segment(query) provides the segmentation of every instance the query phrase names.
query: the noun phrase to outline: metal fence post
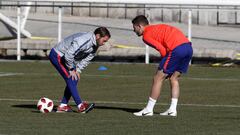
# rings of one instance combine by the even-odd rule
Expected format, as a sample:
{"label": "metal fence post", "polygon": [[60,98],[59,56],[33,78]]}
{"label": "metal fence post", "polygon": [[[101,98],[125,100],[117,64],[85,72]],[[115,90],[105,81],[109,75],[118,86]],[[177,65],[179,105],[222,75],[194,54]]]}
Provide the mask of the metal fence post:
{"label": "metal fence post", "polygon": [[[188,14],[188,38],[191,43],[192,35],[192,11],[193,10],[189,9]],[[189,63],[190,66],[192,63],[192,59]]]}
{"label": "metal fence post", "polygon": [[17,60],[20,61],[21,59],[21,8],[19,5],[17,8]]}
{"label": "metal fence post", "polygon": [[[146,49],[145,54],[145,64],[149,64],[149,58],[150,60],[149,53],[149,46],[147,45],[145,45],[145,51]],[[150,24],[151,15],[150,17],[150,9],[148,8],[146,9],[145,7],[145,14],[147,18],[149,21]]]}
{"label": "metal fence post", "polygon": [[59,7],[58,10],[58,42],[60,42],[62,38],[62,7]]}
{"label": "metal fence post", "polygon": [[2,0],[0,0],[0,9],[2,9],[2,5],[1,7],[2,3]]}
{"label": "metal fence post", "polygon": [[192,35],[192,11],[191,8],[188,12],[188,37],[189,41],[191,41]]}

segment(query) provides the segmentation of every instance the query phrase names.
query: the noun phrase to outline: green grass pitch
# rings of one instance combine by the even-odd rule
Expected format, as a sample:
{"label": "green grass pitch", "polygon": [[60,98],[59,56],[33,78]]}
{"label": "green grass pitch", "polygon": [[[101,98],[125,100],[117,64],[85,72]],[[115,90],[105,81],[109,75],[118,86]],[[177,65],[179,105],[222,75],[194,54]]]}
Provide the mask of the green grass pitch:
{"label": "green grass pitch", "polygon": [[[96,103],[96,108],[87,114],[71,113],[53,113],[43,114],[38,112],[36,108],[37,100],[41,97],[45,96],[55,101],[56,106],[62,95],[65,84],[62,78],[58,74],[49,62],[34,61],[32,62],[6,62],[0,61],[0,135],[43,135],[41,134],[61,135],[158,135],[238,135],[240,131],[240,69],[236,67],[234,68],[217,68],[209,67],[191,66],[188,74],[183,76],[180,80],[181,92],[178,109],[178,117],[174,118],[161,116],[158,114],[168,108],[170,91],[168,81],[164,84],[162,92],[154,111],[156,113],[151,117],[135,117],[132,113],[141,109],[146,105],[151,87],[152,79],[158,65],[132,64],[94,63],[90,64],[81,75],[81,79],[78,86],[82,99],[88,101]],[[105,71],[97,70],[101,65],[105,66],[109,69]],[[71,101],[72,108],[76,110],[75,104]]]}

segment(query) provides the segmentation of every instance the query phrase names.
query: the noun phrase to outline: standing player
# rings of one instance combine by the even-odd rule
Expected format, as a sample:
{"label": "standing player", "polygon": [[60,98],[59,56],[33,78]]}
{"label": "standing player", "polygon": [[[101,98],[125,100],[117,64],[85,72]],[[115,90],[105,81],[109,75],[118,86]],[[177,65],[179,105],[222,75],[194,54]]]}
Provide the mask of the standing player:
{"label": "standing player", "polygon": [[94,33],[90,32],[84,33],[77,33],[70,36],[66,38],[59,43],[53,48],[52,49],[49,56],[50,60],[53,65],[61,75],[65,81],[66,85],[63,97],[61,103],[57,108],[57,112],[71,112],[72,110],[68,104],[69,101],[71,97],[72,96],[77,106],[78,110],[78,112],[85,113],[86,113],[92,109],[93,109],[94,105],[93,103],[91,104],[82,101],[78,93],[77,84],[80,79],[80,75],[81,71],[85,68],[94,57],[98,48],[108,41],[111,36],[110,33],[107,28],[103,27],[98,27],[100,28],[95,29]]}
{"label": "standing player", "polygon": [[142,15],[135,17],[132,21],[134,32],[139,36],[143,36],[143,41],[150,46],[154,48],[161,54],[162,60],[160,61],[158,69],[154,77],[151,91],[147,106],[139,112],[134,113],[134,115],[139,116],[153,116],[153,109],[158,98],[160,96],[161,88],[165,79],[169,78],[170,82],[171,90],[171,104],[168,110],[159,114],[166,116],[177,116],[177,111],[176,109],[180,91],[178,79],[182,73],[186,73],[189,65],[189,63],[192,57],[193,52],[191,44],[181,31],[174,27],[168,25],[162,24],[154,25],[150,25],[146,17]]}

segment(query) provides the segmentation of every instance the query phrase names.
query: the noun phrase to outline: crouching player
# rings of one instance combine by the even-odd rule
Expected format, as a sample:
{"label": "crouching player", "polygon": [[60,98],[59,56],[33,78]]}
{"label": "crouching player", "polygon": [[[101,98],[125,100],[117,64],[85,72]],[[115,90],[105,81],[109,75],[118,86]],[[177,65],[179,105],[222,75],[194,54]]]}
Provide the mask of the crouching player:
{"label": "crouching player", "polygon": [[59,43],[54,47],[51,50],[49,57],[50,61],[66,82],[66,85],[63,97],[61,102],[57,109],[57,112],[71,112],[72,110],[68,104],[69,101],[72,96],[76,104],[78,109],[78,112],[85,113],[93,109],[94,105],[93,103],[89,104],[81,100],[81,98],[78,92],[77,84],[80,79],[80,74],[82,71],[89,63],[94,57],[98,48],[103,45],[108,41],[111,36],[110,33],[107,28],[103,27],[99,27],[93,32],[77,33],[70,36],[66,38]]}
{"label": "crouching player", "polygon": [[139,112],[134,113],[134,115],[139,116],[153,116],[153,109],[161,91],[161,88],[165,79],[169,78],[171,87],[171,104],[169,108],[164,112],[159,114],[162,115],[173,116],[177,116],[177,111],[176,109],[180,91],[178,79],[182,73],[186,73],[188,68],[189,63],[192,57],[193,52],[191,44],[181,31],[174,27],[164,24],[150,25],[146,17],[142,15],[136,17],[132,20],[134,31],[138,36],[143,36],[143,41],[150,46],[156,49],[162,55],[162,60],[160,61],[158,69],[154,77],[150,95],[147,106]]}

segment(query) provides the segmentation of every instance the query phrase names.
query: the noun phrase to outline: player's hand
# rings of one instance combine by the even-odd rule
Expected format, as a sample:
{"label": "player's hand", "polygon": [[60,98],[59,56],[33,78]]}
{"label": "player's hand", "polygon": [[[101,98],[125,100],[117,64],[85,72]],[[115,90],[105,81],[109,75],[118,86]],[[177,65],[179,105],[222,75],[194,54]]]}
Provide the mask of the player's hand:
{"label": "player's hand", "polygon": [[69,79],[71,77],[72,80],[78,80],[78,76],[79,77],[81,76],[79,75],[78,74],[75,70],[69,71],[70,72]]}
{"label": "player's hand", "polygon": [[78,78],[80,81],[80,73],[78,72],[76,72]]}

